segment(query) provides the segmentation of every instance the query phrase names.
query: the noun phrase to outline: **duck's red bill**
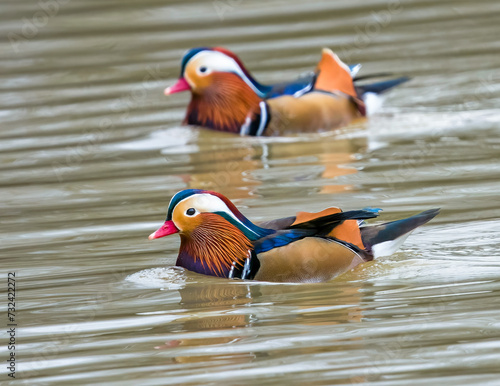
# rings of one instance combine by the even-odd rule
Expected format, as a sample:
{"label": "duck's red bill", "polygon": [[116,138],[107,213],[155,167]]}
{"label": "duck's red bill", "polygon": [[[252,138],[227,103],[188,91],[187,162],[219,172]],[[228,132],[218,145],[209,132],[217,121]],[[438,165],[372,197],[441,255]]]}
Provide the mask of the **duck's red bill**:
{"label": "duck's red bill", "polygon": [[180,78],[174,85],[169,87],[164,90],[164,95],[168,95],[184,91],[190,90],[190,87],[188,83],[185,79],[186,78]]}
{"label": "duck's red bill", "polygon": [[164,225],[150,235],[148,236],[149,240],[155,239],[170,235],[179,232],[179,229],[174,225],[173,221],[169,220],[164,223]]}

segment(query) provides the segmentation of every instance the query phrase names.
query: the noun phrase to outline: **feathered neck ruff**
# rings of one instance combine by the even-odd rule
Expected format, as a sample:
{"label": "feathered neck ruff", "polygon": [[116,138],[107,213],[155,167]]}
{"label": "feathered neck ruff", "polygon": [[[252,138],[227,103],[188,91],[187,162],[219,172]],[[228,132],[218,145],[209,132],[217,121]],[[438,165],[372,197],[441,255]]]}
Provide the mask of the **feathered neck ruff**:
{"label": "feathered neck ruff", "polygon": [[241,267],[248,256],[249,250],[253,249],[251,241],[235,226],[216,214],[209,213],[205,213],[203,220],[194,230],[181,234],[181,243],[178,260],[176,265],[182,266],[193,271],[204,274],[222,277],[227,277],[233,263]]}
{"label": "feathered neck ruff", "polygon": [[186,124],[197,125],[209,128],[214,130],[235,133],[239,133],[242,126],[245,122],[246,117],[251,113],[257,112],[259,108],[259,104],[262,100],[238,75],[229,73],[214,73],[212,85],[208,87],[200,94],[193,92],[184,122]]}

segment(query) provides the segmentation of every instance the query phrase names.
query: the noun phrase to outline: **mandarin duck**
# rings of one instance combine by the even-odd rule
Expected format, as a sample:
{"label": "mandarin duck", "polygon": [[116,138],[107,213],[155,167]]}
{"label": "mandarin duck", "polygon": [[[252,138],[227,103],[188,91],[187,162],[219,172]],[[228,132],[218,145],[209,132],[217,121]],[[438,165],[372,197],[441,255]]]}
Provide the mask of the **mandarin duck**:
{"label": "mandarin duck", "polygon": [[332,207],[317,213],[300,212],[293,216],[269,221],[256,225],[246,218],[228,198],[216,192],[196,189],[188,189],[176,193],[170,202],[165,223],[156,231],[150,235],[148,239],[155,239],[179,232],[181,242],[176,265],[196,273],[226,278],[236,278],[275,282],[320,282],[329,280],[379,256],[392,254],[415,228],[429,221],[439,213],[439,209],[431,209],[405,219],[374,225],[363,225],[362,220],[376,217],[380,209],[368,209],[345,211]]}
{"label": "mandarin duck", "polygon": [[356,81],[372,77],[368,76],[353,78],[359,69],[360,65],[348,67],[329,49],[323,49],[322,57],[314,73],[302,77],[293,82],[270,85],[264,85],[255,80],[237,56],[229,50],[220,47],[210,48],[203,47],[189,50],[182,59],[180,77],[176,84],[166,89],[164,94],[168,95],[184,91],[191,91],[191,98],[183,124],[202,126],[214,130],[256,136],[267,136],[303,132],[313,132],[338,128],[366,115],[364,96],[370,93],[379,94],[409,79],[404,77],[366,85],[357,85]]}

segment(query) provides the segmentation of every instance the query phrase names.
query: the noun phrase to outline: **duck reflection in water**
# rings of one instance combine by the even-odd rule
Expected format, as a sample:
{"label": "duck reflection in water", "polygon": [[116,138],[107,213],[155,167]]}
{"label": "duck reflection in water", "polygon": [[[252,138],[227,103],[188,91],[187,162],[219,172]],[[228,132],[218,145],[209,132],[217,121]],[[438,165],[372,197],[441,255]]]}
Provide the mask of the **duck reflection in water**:
{"label": "duck reflection in water", "polygon": [[319,193],[324,194],[341,193],[355,189],[353,185],[344,183],[335,183],[338,177],[356,173],[358,169],[348,165],[355,160],[357,154],[365,152],[366,146],[366,138],[339,139],[331,135],[320,139],[307,137],[294,139],[287,142],[264,142],[246,141],[242,144],[241,139],[226,138],[229,142],[228,146],[224,146],[220,141],[225,135],[217,133],[202,131],[199,139],[200,147],[197,152],[189,154],[190,160],[189,164],[193,165],[189,172],[178,175],[185,184],[186,188],[221,191],[233,199],[244,199],[254,197],[260,186],[271,178],[282,183],[299,185],[306,181],[319,180],[313,184],[319,186]]}
{"label": "duck reflection in water", "polygon": [[[181,298],[180,305],[189,312],[187,316],[162,327],[158,333],[172,332],[178,334],[196,331],[201,335],[207,332],[203,338],[186,338],[169,340],[154,348],[158,350],[173,350],[172,361],[176,363],[194,363],[205,362],[214,363],[222,361],[234,363],[250,363],[260,356],[270,356],[279,355],[280,348],[266,350],[266,353],[246,351],[232,353],[228,350],[224,353],[185,355],[175,355],[176,347],[203,348],[209,346],[229,345],[239,342],[261,342],[266,336],[266,326],[273,326],[277,317],[284,323],[283,328],[304,328],[304,332],[309,331],[309,326],[325,326],[362,321],[363,310],[360,306],[361,296],[358,285],[341,279],[322,284],[278,285],[263,283],[227,282],[186,271],[186,277],[195,279],[196,283],[186,279],[185,287],[178,289]],[[298,347],[293,349],[296,354],[304,354],[318,352],[318,347]],[[215,331],[233,331],[235,333],[209,334]]]}

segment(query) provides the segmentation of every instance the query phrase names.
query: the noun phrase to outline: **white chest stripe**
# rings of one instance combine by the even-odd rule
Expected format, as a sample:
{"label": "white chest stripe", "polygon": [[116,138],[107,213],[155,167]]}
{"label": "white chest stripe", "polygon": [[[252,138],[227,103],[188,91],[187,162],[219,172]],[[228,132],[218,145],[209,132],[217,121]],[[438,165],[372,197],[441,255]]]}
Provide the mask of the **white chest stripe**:
{"label": "white chest stripe", "polygon": [[265,129],[266,123],[268,118],[267,107],[266,103],[262,100],[259,104],[261,114],[259,127],[256,133],[256,136],[261,136],[263,133]]}

